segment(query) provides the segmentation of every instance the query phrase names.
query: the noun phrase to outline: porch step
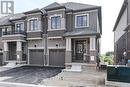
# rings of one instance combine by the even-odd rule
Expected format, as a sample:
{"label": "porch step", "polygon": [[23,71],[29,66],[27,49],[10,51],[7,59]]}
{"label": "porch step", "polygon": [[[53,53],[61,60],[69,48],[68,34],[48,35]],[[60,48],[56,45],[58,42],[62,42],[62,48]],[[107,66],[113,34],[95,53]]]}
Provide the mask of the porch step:
{"label": "porch step", "polygon": [[79,64],[72,64],[71,68],[69,69],[65,69],[62,71],[70,71],[81,72],[82,70],[82,66]]}
{"label": "porch step", "polygon": [[14,68],[24,66],[29,64],[26,64],[26,61],[6,61],[7,64],[4,66],[2,67]]}
{"label": "porch step", "polygon": [[71,66],[77,65],[81,66],[81,69],[96,69],[96,64],[92,64],[84,63],[66,63],[65,66],[66,64],[66,69],[71,69],[73,67]]}
{"label": "porch step", "polygon": [[5,66],[2,67],[15,67],[16,65],[16,61],[12,61],[8,62]]}

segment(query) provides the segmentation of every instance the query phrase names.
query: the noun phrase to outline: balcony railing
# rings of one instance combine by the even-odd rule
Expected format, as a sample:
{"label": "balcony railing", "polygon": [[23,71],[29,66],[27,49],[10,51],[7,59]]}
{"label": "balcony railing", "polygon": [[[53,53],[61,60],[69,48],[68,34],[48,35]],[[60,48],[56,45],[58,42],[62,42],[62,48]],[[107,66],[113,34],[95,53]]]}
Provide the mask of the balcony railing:
{"label": "balcony railing", "polygon": [[3,35],[10,35],[21,34],[26,35],[26,32],[21,30],[17,31],[7,31],[3,32]]}

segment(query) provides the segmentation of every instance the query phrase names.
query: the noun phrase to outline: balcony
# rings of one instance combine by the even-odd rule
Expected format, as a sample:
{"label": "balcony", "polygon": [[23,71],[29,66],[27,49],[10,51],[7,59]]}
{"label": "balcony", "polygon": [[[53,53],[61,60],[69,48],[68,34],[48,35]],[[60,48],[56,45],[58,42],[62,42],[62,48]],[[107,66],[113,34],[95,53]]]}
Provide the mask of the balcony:
{"label": "balcony", "polygon": [[3,32],[2,39],[2,40],[9,41],[15,41],[20,40],[21,41],[25,41],[26,33],[27,32],[23,31],[19,30],[21,31],[7,31]]}
{"label": "balcony", "polygon": [[17,31],[7,31],[3,32],[3,35],[12,35],[19,34],[26,35],[26,32],[21,30]]}

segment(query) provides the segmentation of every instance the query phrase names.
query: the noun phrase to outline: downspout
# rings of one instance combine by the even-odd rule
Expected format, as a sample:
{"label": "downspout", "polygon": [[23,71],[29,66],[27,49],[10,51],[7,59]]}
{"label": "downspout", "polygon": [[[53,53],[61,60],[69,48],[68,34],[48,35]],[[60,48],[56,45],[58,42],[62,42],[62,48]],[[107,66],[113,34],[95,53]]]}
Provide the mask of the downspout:
{"label": "downspout", "polygon": [[[128,58],[128,29],[126,32],[126,53],[125,64],[127,64]],[[127,27],[129,23],[129,11],[128,4],[128,0],[127,2],[127,6],[126,4],[127,10]]]}

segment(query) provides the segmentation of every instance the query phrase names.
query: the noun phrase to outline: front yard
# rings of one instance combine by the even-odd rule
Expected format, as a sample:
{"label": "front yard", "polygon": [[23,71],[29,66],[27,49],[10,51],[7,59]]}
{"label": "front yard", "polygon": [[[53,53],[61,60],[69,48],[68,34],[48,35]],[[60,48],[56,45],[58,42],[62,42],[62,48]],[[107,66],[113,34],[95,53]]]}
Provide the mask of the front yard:
{"label": "front yard", "polygon": [[[86,67],[88,68],[83,69],[83,71],[81,72],[68,72],[62,71],[62,68],[42,67],[27,66],[23,66],[21,67],[20,67],[8,70],[1,72],[0,73],[0,87],[42,87],[46,86],[46,87],[50,86],[63,87],[105,87],[104,84],[106,73],[107,72],[99,72],[94,68]],[[12,84],[12,83],[16,83],[17,84]],[[26,85],[21,85],[21,84],[25,84]],[[39,85],[41,86],[38,86]]]}

